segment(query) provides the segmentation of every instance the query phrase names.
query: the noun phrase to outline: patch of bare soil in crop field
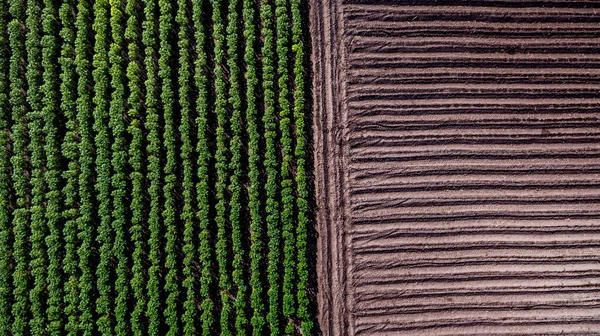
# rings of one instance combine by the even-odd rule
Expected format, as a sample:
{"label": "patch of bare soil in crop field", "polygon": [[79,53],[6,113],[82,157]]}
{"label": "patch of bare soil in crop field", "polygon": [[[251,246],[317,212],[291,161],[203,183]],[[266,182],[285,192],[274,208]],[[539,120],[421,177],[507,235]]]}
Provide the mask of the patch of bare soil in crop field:
{"label": "patch of bare soil in crop field", "polygon": [[311,0],[314,78],[315,165],[319,232],[319,299],[321,328],[326,335],[600,335],[600,1],[547,1],[495,0],[485,1]]}

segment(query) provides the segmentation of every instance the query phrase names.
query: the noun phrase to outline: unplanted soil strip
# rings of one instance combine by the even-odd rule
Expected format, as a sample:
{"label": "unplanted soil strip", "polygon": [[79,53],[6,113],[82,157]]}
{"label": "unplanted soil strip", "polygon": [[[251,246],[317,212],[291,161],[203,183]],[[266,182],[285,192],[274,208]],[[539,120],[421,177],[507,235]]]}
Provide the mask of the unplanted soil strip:
{"label": "unplanted soil strip", "polygon": [[597,335],[600,329],[600,167],[600,43],[600,3],[587,1],[452,1],[450,6],[432,1],[311,0],[316,180],[319,239],[318,261],[320,325],[324,335]]}

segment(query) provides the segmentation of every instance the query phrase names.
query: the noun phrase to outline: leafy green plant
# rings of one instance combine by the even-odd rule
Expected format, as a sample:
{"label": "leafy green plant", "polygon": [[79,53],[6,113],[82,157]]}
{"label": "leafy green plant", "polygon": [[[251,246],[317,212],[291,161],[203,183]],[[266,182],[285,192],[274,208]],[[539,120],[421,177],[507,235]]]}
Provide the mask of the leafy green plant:
{"label": "leafy green plant", "polygon": [[212,156],[209,149],[208,116],[209,112],[208,99],[209,84],[207,70],[206,32],[203,23],[203,0],[192,0],[192,20],[194,24],[196,48],[196,58],[194,66],[194,81],[197,91],[196,108],[197,116],[196,120],[197,136],[196,150],[197,154],[197,173],[196,196],[198,209],[196,215],[199,222],[199,243],[198,254],[200,271],[199,288],[199,295],[201,314],[201,335],[206,336],[211,335],[214,327],[214,314],[215,306],[212,295],[213,284],[211,271],[212,265],[212,260],[214,253],[212,249],[210,227],[210,205],[209,168]]}
{"label": "leafy green plant", "polygon": [[96,300],[96,312],[99,316],[96,322],[99,332],[103,335],[113,335],[114,321],[112,302],[111,270],[110,265],[113,254],[112,210],[111,185],[112,170],[111,161],[111,131],[109,127],[110,78],[109,71],[109,35],[110,31],[109,12],[109,0],[99,0],[94,3],[94,20],[93,29],[95,33],[95,39],[93,61],[94,96],[93,100],[95,107],[93,114],[94,122],[93,127],[95,134],[96,160],[96,169],[97,175],[95,188],[98,196],[98,213],[100,220],[96,239],[99,245],[100,259],[96,271],[98,296]]}
{"label": "leafy green plant", "polygon": [[94,270],[92,264],[92,249],[94,245],[95,226],[96,222],[95,209],[96,199],[94,193],[94,161],[93,108],[92,101],[91,50],[87,39],[91,32],[89,23],[91,19],[90,2],[86,0],[78,0],[75,24],[76,29],[75,46],[75,58],[74,63],[77,76],[77,97],[76,101],[78,130],[80,139],[79,146],[79,174],[78,179],[80,204],[79,209],[79,215],[77,219],[78,235],[80,242],[77,252],[79,259],[79,298],[78,309],[80,313],[79,320],[79,330],[84,336],[89,336],[95,333],[93,297]]}
{"label": "leafy green plant", "polygon": [[164,200],[163,221],[166,229],[165,264],[167,271],[164,288],[167,294],[167,305],[164,315],[169,329],[167,335],[176,336],[179,332],[179,315],[177,305],[179,293],[179,284],[177,283],[178,269],[176,253],[177,235],[176,227],[178,219],[178,215],[174,195],[176,184],[176,145],[174,111],[176,103],[171,75],[171,65],[172,49],[170,44],[172,40],[173,18],[171,0],[159,0],[159,38],[160,42],[158,66],[162,86],[161,97],[164,121],[163,143],[166,150],[166,160],[164,168],[165,179],[163,188]]}
{"label": "leafy green plant", "polygon": [[309,223],[309,212],[308,203],[309,193],[306,172],[306,142],[305,138],[306,130],[304,115],[305,111],[305,93],[304,52],[301,7],[301,0],[291,0],[292,28],[292,51],[294,55],[294,104],[293,111],[295,123],[296,146],[294,152],[296,159],[296,165],[297,211],[296,238],[297,262],[297,273],[298,277],[297,288],[297,317],[301,323],[302,334],[310,335],[313,329],[312,316],[309,310],[309,300],[307,291],[309,278],[307,256],[307,231]]}
{"label": "leafy green plant", "polygon": [[10,131],[10,114],[11,108],[9,99],[10,93],[10,84],[9,80],[10,66],[10,52],[8,30],[9,18],[8,3],[4,0],[0,2],[0,36],[0,334],[10,334],[10,315],[12,297],[11,274],[14,265],[11,257],[12,247],[12,236],[13,232],[11,228],[12,216],[12,209],[14,205],[12,196],[14,192],[11,187],[11,179],[10,160],[11,154]]}
{"label": "leafy green plant", "polygon": [[280,284],[279,268],[280,264],[280,251],[281,231],[279,225],[278,178],[278,172],[279,164],[276,151],[277,129],[275,79],[275,53],[274,46],[275,40],[273,22],[273,8],[269,0],[262,0],[260,10],[260,19],[262,23],[261,34],[263,42],[262,49],[262,81],[264,96],[264,114],[262,119],[264,126],[265,154],[264,164],[267,176],[265,188],[266,198],[266,218],[268,242],[268,289],[269,307],[267,317],[271,335],[280,335],[280,314],[279,310]]}
{"label": "leafy green plant", "polygon": [[115,317],[116,323],[114,331],[116,335],[124,335],[129,333],[127,304],[129,293],[128,268],[128,258],[125,250],[127,243],[126,237],[127,211],[126,196],[128,195],[127,176],[126,172],[127,166],[127,144],[125,139],[126,129],[124,119],[127,109],[126,101],[124,61],[122,55],[125,44],[123,24],[124,18],[123,14],[122,1],[118,0],[110,0],[110,26],[112,38],[112,42],[109,47],[109,55],[111,86],[111,97],[109,109],[109,126],[112,136],[111,153],[112,151],[111,162],[113,173],[111,177],[112,217],[112,229],[114,233],[114,238],[112,246],[112,255],[116,260],[116,278],[114,290],[116,294],[115,305]]}
{"label": "leafy green plant", "polygon": [[59,62],[61,67],[60,76],[61,80],[60,87],[61,99],[60,108],[66,118],[66,132],[62,144],[62,156],[68,161],[67,168],[62,174],[64,185],[62,192],[64,196],[64,205],[63,216],[65,223],[62,232],[64,238],[65,252],[62,267],[66,280],[64,288],[64,312],[66,316],[65,332],[69,335],[77,335],[79,328],[79,314],[78,310],[79,298],[79,277],[77,247],[79,246],[77,219],[80,213],[79,180],[80,169],[79,162],[79,148],[80,135],[77,117],[77,76],[75,66],[75,15],[72,1],[68,0],[63,2],[59,9],[59,15],[61,27],[60,36],[62,40]]}
{"label": "leafy green plant", "polygon": [[41,40],[43,73],[42,98],[42,114],[44,122],[43,131],[44,135],[45,169],[44,179],[47,186],[45,205],[45,214],[47,229],[47,236],[45,236],[45,245],[47,249],[48,260],[47,277],[46,281],[48,294],[45,314],[48,320],[46,329],[50,335],[62,335],[64,327],[62,312],[63,283],[61,266],[62,262],[62,236],[61,232],[62,218],[62,181],[61,177],[62,173],[60,144],[62,139],[58,138],[58,130],[60,99],[59,71],[58,60],[60,52],[58,30],[58,7],[54,1],[45,0],[42,12],[42,28],[44,35]]}
{"label": "leafy green plant", "polygon": [[32,196],[31,212],[30,259],[31,272],[33,279],[33,286],[29,292],[31,316],[29,323],[31,335],[43,335],[46,325],[46,316],[45,311],[46,299],[45,294],[47,283],[47,249],[44,241],[47,231],[44,206],[46,187],[44,176],[45,163],[44,158],[44,120],[42,112],[42,97],[44,93],[41,91],[43,70],[42,66],[41,43],[42,32],[41,21],[41,4],[35,0],[27,0],[26,20],[27,32],[25,42],[27,54],[27,69],[26,73],[27,87],[27,99],[29,106],[27,114],[30,142],[28,148],[31,154],[30,159],[32,167],[31,172]]}
{"label": "leafy green plant", "polygon": [[255,18],[256,12],[253,0],[243,0],[243,14],[245,47],[244,52],[246,90],[245,94],[246,104],[245,118],[248,136],[248,178],[249,182],[248,191],[248,205],[250,212],[250,284],[251,288],[250,303],[252,310],[251,324],[253,336],[262,335],[265,324],[264,313],[265,309],[262,297],[264,292],[261,276],[264,249],[263,242],[264,237],[263,222],[261,210],[261,188],[260,167],[261,155],[258,113],[256,96],[259,82],[257,72],[257,60],[255,52],[256,37]]}
{"label": "leafy green plant", "polygon": [[212,13],[215,73],[214,89],[215,93],[215,113],[217,118],[215,166],[217,174],[216,187],[216,215],[215,220],[217,228],[216,254],[219,273],[219,286],[221,305],[220,325],[221,329],[221,335],[231,335],[230,325],[231,313],[231,301],[230,297],[231,285],[227,260],[228,250],[226,205],[227,201],[227,183],[229,174],[228,165],[228,138],[226,134],[227,122],[227,103],[225,51],[226,35],[225,26],[223,22],[221,11],[222,4],[221,0],[212,0]]}
{"label": "leafy green plant", "polygon": [[130,120],[127,130],[130,139],[128,164],[130,168],[131,193],[132,193],[130,206],[131,214],[131,224],[129,232],[134,245],[134,250],[132,255],[133,263],[131,270],[132,275],[131,284],[135,304],[130,316],[131,330],[134,335],[139,336],[145,335],[145,313],[147,298],[145,289],[146,281],[145,273],[146,265],[144,252],[147,245],[143,228],[146,220],[145,199],[146,195],[145,188],[146,181],[145,176],[144,146],[143,113],[142,71],[139,63],[141,59],[139,42],[140,28],[137,7],[140,1],[134,0],[128,0],[124,11],[128,17],[124,36],[126,40],[129,60],[126,72],[129,91],[128,101],[129,109],[127,113]]}
{"label": "leafy green plant", "polygon": [[305,154],[303,23],[300,16],[301,0],[207,0],[60,0],[0,0],[0,334],[31,335],[249,335],[311,333],[313,312],[308,311],[307,229],[310,224]]}
{"label": "leafy green plant", "polygon": [[30,283],[29,256],[28,246],[29,242],[29,226],[31,215],[30,207],[31,203],[31,188],[29,171],[28,132],[25,71],[26,67],[23,61],[26,57],[25,36],[25,7],[23,2],[18,0],[10,0],[9,9],[12,19],[8,25],[9,45],[11,53],[9,67],[10,92],[9,99],[11,106],[11,114],[13,123],[11,129],[12,154],[11,161],[13,174],[12,180],[16,201],[16,207],[13,213],[12,224],[14,239],[13,248],[14,268],[12,276],[13,292],[13,304],[11,310],[13,320],[10,331],[16,335],[28,333],[29,311],[29,287]]}
{"label": "leafy green plant", "polygon": [[195,238],[196,226],[194,210],[194,181],[193,160],[194,150],[192,138],[192,130],[193,94],[191,85],[193,80],[193,66],[188,36],[190,35],[191,29],[187,0],[179,0],[176,21],[180,27],[178,35],[179,61],[178,81],[179,87],[179,104],[181,108],[179,131],[182,140],[180,156],[183,167],[183,183],[182,181],[184,203],[181,218],[184,223],[183,251],[184,255],[183,268],[184,280],[183,285],[186,289],[186,299],[184,303],[183,325],[184,335],[197,335],[196,320],[198,313],[196,302],[196,295],[197,281],[194,275],[194,263],[197,255],[196,253]]}
{"label": "leafy green plant", "polygon": [[241,201],[242,193],[242,187],[241,183],[242,175],[242,105],[240,89],[240,70],[238,64],[239,53],[238,48],[238,25],[237,0],[229,0],[228,5],[227,26],[226,30],[227,36],[226,42],[227,46],[227,65],[229,72],[229,83],[228,102],[231,110],[230,125],[231,132],[230,149],[231,156],[229,164],[231,175],[228,189],[230,194],[229,209],[229,221],[231,225],[231,231],[233,258],[232,265],[232,278],[236,288],[234,307],[235,307],[235,333],[243,336],[247,324],[246,311],[246,285],[244,277],[244,252],[242,240],[241,215],[242,207]]}
{"label": "leafy green plant", "polygon": [[293,333],[294,327],[292,321],[295,311],[294,281],[295,275],[295,256],[294,213],[295,201],[293,193],[293,182],[290,171],[293,160],[291,125],[290,115],[288,58],[289,48],[289,19],[287,13],[287,0],[276,0],[276,12],[275,10],[277,37],[277,68],[279,97],[278,95],[280,143],[282,154],[280,177],[282,207],[281,212],[281,223],[283,242],[283,282],[282,286],[283,298],[283,315],[288,321],[284,331],[288,334]]}
{"label": "leafy green plant", "polygon": [[157,49],[156,4],[154,0],[144,0],[144,18],[142,34],[142,42],[145,48],[145,55],[144,62],[147,78],[144,84],[146,91],[145,103],[146,107],[146,115],[145,128],[148,132],[146,151],[147,151],[149,188],[150,206],[148,222],[150,237],[148,241],[150,266],[148,272],[148,280],[147,284],[148,300],[146,314],[149,323],[148,334],[153,335],[159,334],[161,325],[160,305],[161,287],[159,273],[161,266],[161,257],[162,201],[161,193],[162,187],[162,174],[161,149],[162,141],[160,135],[160,126],[161,118],[159,112],[159,101],[160,97],[157,58]]}

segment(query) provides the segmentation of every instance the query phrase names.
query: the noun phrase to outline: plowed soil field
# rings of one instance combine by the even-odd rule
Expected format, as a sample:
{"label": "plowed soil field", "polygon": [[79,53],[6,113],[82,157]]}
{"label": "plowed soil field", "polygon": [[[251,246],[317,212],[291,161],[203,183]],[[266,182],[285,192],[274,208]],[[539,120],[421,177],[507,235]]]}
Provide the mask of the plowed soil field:
{"label": "plowed soil field", "polygon": [[600,335],[600,1],[518,0],[465,1],[311,0],[311,22],[313,45],[315,152],[319,237],[318,259],[320,322],[324,335]]}

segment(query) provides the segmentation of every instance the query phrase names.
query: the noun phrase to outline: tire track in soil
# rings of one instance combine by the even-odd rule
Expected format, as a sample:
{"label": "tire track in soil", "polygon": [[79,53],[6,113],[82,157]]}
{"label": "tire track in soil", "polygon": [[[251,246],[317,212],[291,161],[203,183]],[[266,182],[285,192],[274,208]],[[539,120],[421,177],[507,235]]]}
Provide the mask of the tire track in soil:
{"label": "tire track in soil", "polygon": [[600,217],[600,77],[600,1],[547,1],[485,0],[452,2],[388,0],[310,0],[313,71],[315,173],[318,231],[319,322],[324,335],[600,335],[600,232],[597,224]]}
{"label": "tire track in soil", "polygon": [[347,255],[342,251],[347,251],[346,223],[344,203],[347,198],[347,188],[343,187],[345,179],[343,145],[345,117],[339,96],[342,92],[342,73],[341,69],[343,53],[340,49],[341,30],[339,25],[341,21],[341,11],[337,0],[310,0],[310,26],[312,42],[313,86],[313,121],[314,127],[315,197],[319,210],[317,214],[318,247],[317,261],[319,321],[323,335],[344,335],[351,334],[346,293]]}

